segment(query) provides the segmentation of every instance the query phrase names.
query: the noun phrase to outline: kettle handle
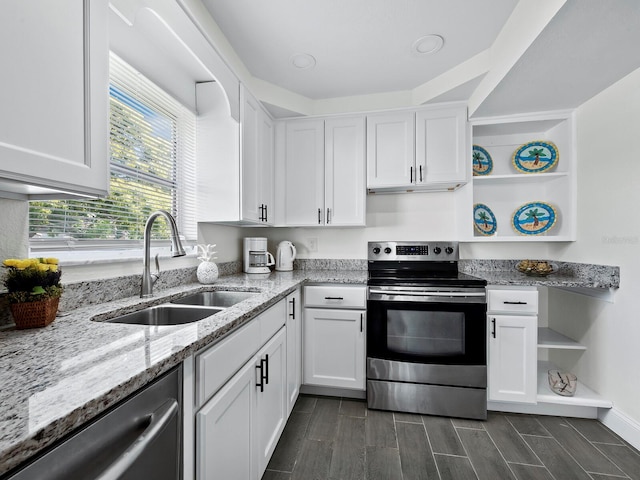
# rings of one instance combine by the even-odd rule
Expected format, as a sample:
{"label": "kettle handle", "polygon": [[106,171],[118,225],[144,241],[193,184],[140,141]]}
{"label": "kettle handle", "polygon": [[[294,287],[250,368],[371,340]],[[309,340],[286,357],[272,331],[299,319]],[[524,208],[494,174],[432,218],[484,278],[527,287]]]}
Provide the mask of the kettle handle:
{"label": "kettle handle", "polygon": [[292,250],[292,256],[293,256],[292,260],[295,259],[297,252],[296,248],[293,243],[291,243],[289,244]]}
{"label": "kettle handle", "polygon": [[267,266],[270,266],[275,265],[275,261],[273,256],[271,253],[267,252],[266,251],[267,257]]}

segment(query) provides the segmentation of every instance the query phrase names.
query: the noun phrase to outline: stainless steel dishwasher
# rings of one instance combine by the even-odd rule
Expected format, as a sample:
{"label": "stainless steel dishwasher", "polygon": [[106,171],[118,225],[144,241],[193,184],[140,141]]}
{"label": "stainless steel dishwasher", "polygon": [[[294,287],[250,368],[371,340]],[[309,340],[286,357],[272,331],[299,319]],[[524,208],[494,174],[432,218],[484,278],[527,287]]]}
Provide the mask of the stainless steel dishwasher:
{"label": "stainless steel dishwasher", "polygon": [[142,479],[173,480],[182,478],[181,434],[182,430],[181,400],[182,396],[182,379],[181,368],[177,367],[119,404],[98,419],[92,422],[14,473],[5,478],[9,480],[138,480]]}

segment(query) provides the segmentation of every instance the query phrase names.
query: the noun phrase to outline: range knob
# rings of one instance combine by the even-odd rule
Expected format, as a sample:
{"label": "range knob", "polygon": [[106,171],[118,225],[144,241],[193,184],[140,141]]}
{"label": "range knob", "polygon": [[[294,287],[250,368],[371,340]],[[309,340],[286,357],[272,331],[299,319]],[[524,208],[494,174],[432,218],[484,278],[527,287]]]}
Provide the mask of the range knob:
{"label": "range knob", "polygon": [[373,249],[373,253],[377,255],[378,254],[380,253],[380,248],[378,247],[374,247]]}
{"label": "range knob", "polygon": [[434,255],[435,253],[436,255],[441,253],[441,248],[439,247],[434,247],[433,251]]}
{"label": "range knob", "polygon": [[390,247],[386,247],[384,250],[384,253],[388,254],[392,253],[390,252],[392,251]]}
{"label": "range knob", "polygon": [[453,253],[453,248],[449,246],[445,248],[445,253],[449,255]]}

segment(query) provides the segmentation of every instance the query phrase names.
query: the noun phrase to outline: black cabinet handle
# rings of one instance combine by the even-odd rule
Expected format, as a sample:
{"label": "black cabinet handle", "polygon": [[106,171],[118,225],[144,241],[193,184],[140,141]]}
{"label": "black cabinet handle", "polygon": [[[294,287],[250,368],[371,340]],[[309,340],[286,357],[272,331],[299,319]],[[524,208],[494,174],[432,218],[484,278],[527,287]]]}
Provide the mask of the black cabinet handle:
{"label": "black cabinet handle", "polygon": [[263,373],[263,367],[262,369],[263,363],[261,359],[260,364],[261,365],[256,365],[255,369],[259,371],[257,376],[258,378],[258,382],[260,383],[256,383],[256,387],[260,387],[260,392],[264,392]]}
{"label": "black cabinet handle", "polygon": [[318,208],[318,224],[321,224],[321,210],[322,209]]}
{"label": "black cabinet handle", "polygon": [[362,312],[360,315],[360,331],[362,334],[363,330],[363,319],[364,315]]}
{"label": "black cabinet handle", "polygon": [[290,317],[293,319],[295,319],[295,297],[294,297],[290,300],[291,308],[291,313],[289,313],[289,317]]}
{"label": "black cabinet handle", "polygon": [[418,181],[422,182],[423,180],[423,174],[422,172],[423,168],[421,164],[419,167],[420,180]]}
{"label": "black cabinet handle", "polygon": [[410,170],[410,183],[413,183],[413,168],[411,165]]}
{"label": "black cabinet handle", "polygon": [[330,208],[327,208],[326,217],[326,223],[329,224],[330,222]]}
{"label": "black cabinet handle", "polygon": [[519,305],[526,305],[527,303],[528,302],[516,301],[505,301],[502,303],[506,304]]}
{"label": "black cabinet handle", "polygon": [[264,373],[265,371],[263,378],[268,386],[269,382],[269,356],[268,354],[264,357],[267,357],[264,359],[265,365]]}
{"label": "black cabinet handle", "polygon": [[493,338],[496,338],[496,319],[494,318],[491,320],[492,324],[492,330],[491,335],[492,333]]}
{"label": "black cabinet handle", "polygon": [[323,298],[325,298],[325,300],[344,300],[344,298],[342,297],[334,297],[328,296]]}
{"label": "black cabinet handle", "polygon": [[268,207],[265,203],[264,208],[264,221],[267,222],[268,220]]}

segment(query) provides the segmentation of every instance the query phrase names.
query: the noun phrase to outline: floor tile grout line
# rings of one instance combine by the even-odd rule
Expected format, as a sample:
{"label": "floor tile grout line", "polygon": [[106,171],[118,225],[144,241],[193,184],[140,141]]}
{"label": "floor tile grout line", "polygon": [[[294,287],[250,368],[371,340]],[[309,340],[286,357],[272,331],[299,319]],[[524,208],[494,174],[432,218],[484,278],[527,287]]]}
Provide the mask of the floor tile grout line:
{"label": "floor tile grout line", "polygon": [[[526,447],[532,452],[534,456],[547,471],[554,480],[556,478],[542,460],[526,441],[523,434],[515,427],[507,415],[503,415],[507,421],[507,422],[520,438]],[[552,437],[541,436],[529,435],[533,437],[544,438],[554,438]],[[543,429],[549,433],[545,427],[540,424]]]}
{"label": "floor tile grout line", "polygon": [[516,474],[511,467],[509,462],[505,458],[503,453],[498,446],[488,430],[487,428],[483,429],[486,431],[487,435],[491,441],[501,457],[507,466],[507,467],[512,474],[514,479],[515,480],[518,478]]}
{"label": "floor tile grout line", "polygon": [[422,425],[427,441],[429,448],[430,453],[434,463],[438,477],[438,480],[441,480],[442,477],[436,460],[435,457],[435,453],[433,450],[433,448],[426,425],[424,422],[424,416],[420,415]]}
{"label": "floor tile grout line", "polygon": [[463,449],[475,475],[477,479],[481,479],[474,465],[464,444],[462,441],[457,429],[455,425],[452,420],[453,419],[449,419],[449,423],[450,422],[457,437]]}
{"label": "floor tile grout line", "polygon": [[[629,474],[613,459],[608,456],[605,452],[598,447],[598,445],[591,442],[591,443],[600,453],[617,467],[627,478],[631,478]],[[620,445],[612,445],[615,446],[625,447],[626,446]],[[621,478],[625,478],[625,477],[618,477]]]}

